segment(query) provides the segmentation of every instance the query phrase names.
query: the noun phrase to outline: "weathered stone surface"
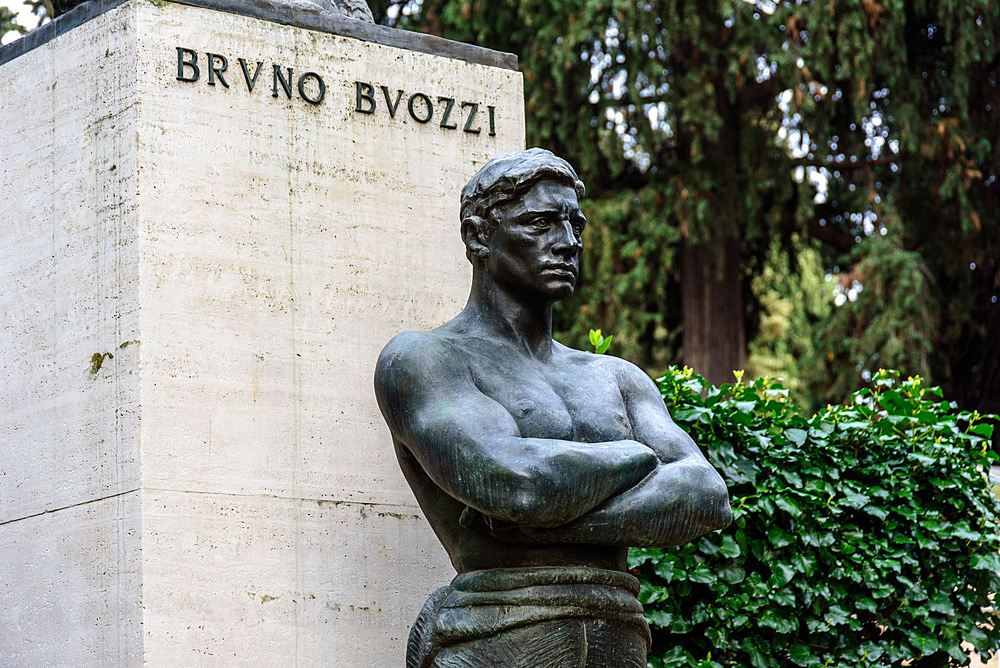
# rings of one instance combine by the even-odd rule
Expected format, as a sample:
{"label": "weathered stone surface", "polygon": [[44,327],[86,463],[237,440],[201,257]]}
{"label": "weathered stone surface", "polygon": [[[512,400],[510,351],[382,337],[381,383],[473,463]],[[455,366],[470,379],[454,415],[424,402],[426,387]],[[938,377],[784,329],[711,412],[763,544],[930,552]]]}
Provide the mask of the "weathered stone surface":
{"label": "weathered stone surface", "polygon": [[142,638],[140,530],[140,492],[134,491],[0,524],[0,625],[0,652],[3,666],[73,666],[142,665]]}
{"label": "weathered stone surface", "polygon": [[[371,371],[380,348],[400,329],[424,329],[442,321],[464,300],[469,271],[458,238],[458,202],[448,194],[491,156],[524,145],[519,73],[186,5],[137,0],[112,8],[48,42],[0,60],[0,107],[0,287],[0,378],[0,574],[0,629],[0,656],[11,665],[198,665],[399,665],[407,630],[427,591],[453,575],[398,470],[371,390]],[[415,122],[406,109],[414,91],[495,106],[496,136]],[[316,106],[271,84],[274,65],[321,74],[328,92]],[[177,81],[177,46],[197,51],[203,70],[197,83]],[[206,53],[226,55],[228,85],[206,83]],[[356,81],[375,85],[377,114],[356,112]],[[406,91],[394,118],[386,111],[380,86]],[[251,93],[240,70],[240,58],[264,65]]]}
{"label": "weathered stone surface", "polygon": [[[96,64],[79,58],[53,59],[40,51],[35,58],[24,58],[0,68],[0,214],[0,480],[0,663],[7,665],[133,665],[141,662],[139,407],[138,347],[139,313],[139,259],[136,253],[136,142],[126,139],[136,126],[136,83],[108,59]],[[123,62],[135,62],[134,16],[121,13],[96,20],[72,36],[74,53],[110,52]]]}
{"label": "weathered stone surface", "polygon": [[[373,18],[370,10],[364,0],[244,0],[244,2],[257,3],[264,5],[270,5],[279,6],[293,12],[312,13],[318,11],[335,12],[354,19],[372,22]],[[56,16],[61,15],[84,3],[87,0],[53,0],[53,8]]]}

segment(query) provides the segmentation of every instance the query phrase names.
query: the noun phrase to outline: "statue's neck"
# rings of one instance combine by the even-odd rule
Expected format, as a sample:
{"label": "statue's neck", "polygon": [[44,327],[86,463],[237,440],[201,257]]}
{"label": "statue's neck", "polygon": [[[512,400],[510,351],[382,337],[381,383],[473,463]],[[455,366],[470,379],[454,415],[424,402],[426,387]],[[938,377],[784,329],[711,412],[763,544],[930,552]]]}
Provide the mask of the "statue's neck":
{"label": "statue's neck", "polygon": [[552,347],[552,302],[533,299],[506,289],[495,282],[488,272],[474,266],[472,287],[467,305],[463,312],[463,317],[481,336],[504,341],[540,359],[549,359]]}

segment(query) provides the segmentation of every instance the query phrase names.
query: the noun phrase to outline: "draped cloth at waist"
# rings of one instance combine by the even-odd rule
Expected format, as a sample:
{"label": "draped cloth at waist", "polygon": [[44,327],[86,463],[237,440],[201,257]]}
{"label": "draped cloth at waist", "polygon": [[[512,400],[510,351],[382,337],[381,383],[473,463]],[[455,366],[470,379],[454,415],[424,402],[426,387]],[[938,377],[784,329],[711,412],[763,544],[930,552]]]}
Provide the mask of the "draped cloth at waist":
{"label": "draped cloth at waist", "polygon": [[648,651],[650,643],[649,629],[638,600],[639,581],[629,573],[586,567],[538,567],[483,570],[459,574],[450,585],[437,590],[425,603],[411,630],[407,650],[407,668],[428,668],[440,650],[459,644],[491,637],[532,624],[563,619],[598,620],[623,626],[637,632],[644,640]]}

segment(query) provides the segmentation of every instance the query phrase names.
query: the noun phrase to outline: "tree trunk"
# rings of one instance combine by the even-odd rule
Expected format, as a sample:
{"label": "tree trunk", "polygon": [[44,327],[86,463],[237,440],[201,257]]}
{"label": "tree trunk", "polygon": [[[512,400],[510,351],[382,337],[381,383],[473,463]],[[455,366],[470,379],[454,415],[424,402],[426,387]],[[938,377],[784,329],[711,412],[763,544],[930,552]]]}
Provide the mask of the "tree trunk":
{"label": "tree trunk", "polygon": [[681,282],[683,315],[683,362],[716,385],[734,381],[733,370],[744,369],[746,352],[740,250],[740,240],[734,237],[728,237],[714,242],[700,243],[684,243],[682,250],[682,271]]}

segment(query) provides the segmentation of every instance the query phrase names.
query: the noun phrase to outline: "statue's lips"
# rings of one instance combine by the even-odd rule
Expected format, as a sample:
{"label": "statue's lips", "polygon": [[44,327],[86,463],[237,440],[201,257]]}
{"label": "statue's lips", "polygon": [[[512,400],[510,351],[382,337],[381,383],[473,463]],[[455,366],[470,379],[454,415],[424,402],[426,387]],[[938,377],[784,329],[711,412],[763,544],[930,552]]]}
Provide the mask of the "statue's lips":
{"label": "statue's lips", "polygon": [[568,264],[551,264],[542,266],[542,272],[548,272],[566,275],[566,276],[575,280],[577,274],[577,270],[575,266]]}

